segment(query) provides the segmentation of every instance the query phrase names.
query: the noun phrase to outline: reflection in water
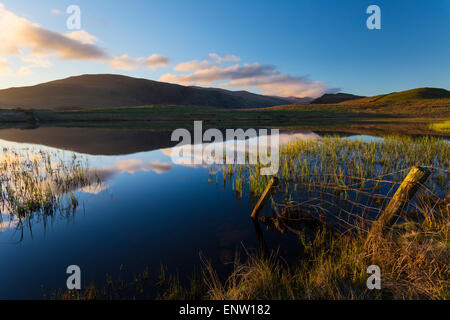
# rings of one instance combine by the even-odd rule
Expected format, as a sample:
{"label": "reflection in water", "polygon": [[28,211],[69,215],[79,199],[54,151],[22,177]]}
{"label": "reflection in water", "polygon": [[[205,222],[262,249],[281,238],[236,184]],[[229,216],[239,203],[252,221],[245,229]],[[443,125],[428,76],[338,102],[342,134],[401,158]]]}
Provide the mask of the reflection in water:
{"label": "reflection in water", "polygon": [[[92,280],[102,285],[106,273],[115,278],[122,266],[132,274],[140,272],[148,266],[151,279],[156,281],[162,263],[169,267],[169,272],[189,276],[200,264],[199,253],[208,258],[219,273],[227,273],[237,247],[258,248],[261,253],[267,255],[269,250],[278,250],[280,256],[289,261],[299,257],[301,249],[295,231],[301,229],[306,236],[315,230],[321,222],[313,219],[318,208],[311,190],[302,193],[307,199],[307,205],[301,201],[300,193],[314,182],[309,179],[323,172],[320,161],[312,161],[318,156],[333,162],[328,167],[333,172],[350,159],[351,166],[347,169],[369,174],[378,168],[383,169],[385,164],[404,166],[403,152],[410,150],[411,144],[407,141],[403,144],[405,148],[399,150],[391,140],[391,150],[396,150],[394,158],[379,158],[382,148],[375,152],[361,149],[357,141],[353,141],[351,152],[342,144],[340,149],[335,147],[336,141],[322,137],[320,145],[326,145],[326,155],[314,142],[305,144],[305,149],[292,148],[291,164],[285,169],[297,178],[298,189],[291,198],[298,200],[297,207],[279,211],[282,217],[278,219],[271,217],[273,210],[268,204],[261,212],[266,221],[254,222],[249,218],[255,201],[246,193],[239,198],[230,180],[219,183],[211,180],[211,167],[204,163],[195,166],[172,162],[171,155],[177,147],[170,140],[170,133],[141,132],[141,134],[131,131],[42,128],[28,131],[12,130],[0,131],[0,162],[6,160],[16,162],[27,160],[31,167],[42,173],[43,167],[34,164],[45,161],[47,174],[59,167],[63,169],[75,159],[83,162],[84,174],[92,183],[85,185],[68,184],[63,191],[74,195],[78,204],[70,214],[57,214],[50,216],[29,213],[30,221],[24,229],[14,211],[4,206],[0,208],[0,298],[42,298],[42,293],[65,287],[67,266],[73,264],[81,266],[85,286]],[[316,133],[308,132],[280,132],[280,144],[284,145],[299,140],[315,141],[321,138]],[[361,198],[355,200],[355,194],[333,190],[329,196],[336,200],[330,205],[361,203]],[[39,183],[48,185],[54,196],[59,196],[58,188],[51,184],[60,180],[39,175]],[[330,185],[356,183],[350,180],[344,181],[336,174],[327,178]],[[370,185],[365,178],[365,187],[357,180],[358,188],[365,192]],[[418,148],[415,156],[425,159],[425,149]],[[448,177],[446,172],[436,179],[447,185]],[[304,216],[302,221],[292,221],[291,215],[299,216],[300,209]],[[439,145],[435,143],[429,158],[439,153]],[[280,227],[294,232],[279,233],[269,231]],[[227,147],[237,152],[244,151],[226,142]],[[261,187],[266,187],[268,181],[261,179]],[[442,151],[438,159],[448,159]],[[378,194],[385,188],[380,184]],[[366,140],[372,137],[355,137]]]}
{"label": "reflection in water", "polygon": [[[282,246],[281,254],[286,257],[295,254],[286,244],[293,239],[261,230],[257,239],[254,226],[249,216],[252,202],[234,198],[231,186],[208,183],[210,172],[206,164],[194,167],[173,163],[170,156],[175,145],[167,134],[145,133],[141,139],[135,139],[134,133],[120,132],[122,138],[110,132],[80,129],[67,131],[40,128],[32,131],[9,130],[5,133],[0,130],[0,137],[8,140],[0,140],[0,157],[4,160],[7,154],[13,154],[17,162],[27,158],[30,163],[46,161],[49,169],[64,168],[61,163],[69,164],[74,157],[90,169],[84,173],[92,183],[64,188],[67,194],[73,193],[78,203],[72,214],[61,214],[45,217],[30,212],[27,225],[20,224],[20,219],[5,207],[1,207],[0,239],[0,298],[42,298],[42,286],[50,290],[64,286],[66,278],[65,270],[68,264],[79,264],[86,273],[86,279],[103,280],[106,273],[112,274],[123,264],[131,271],[141,271],[146,265],[157,274],[161,262],[188,275],[198,265],[200,251],[214,263],[229,261],[238,246],[243,245],[247,248],[259,247],[264,233],[264,243],[272,248]],[[279,139],[282,144],[298,139],[318,139],[313,132],[282,132]],[[43,174],[41,182],[53,190],[55,196],[58,189],[51,185],[56,179],[46,179]],[[144,141],[155,136],[161,138],[148,144]],[[35,144],[42,139],[47,146]],[[116,150],[119,155],[107,155]],[[99,143],[103,138],[106,145]],[[228,267],[223,265],[222,271]]]}
{"label": "reflection in water", "polygon": [[[305,131],[301,132],[281,132],[277,139],[272,139],[270,135],[260,136],[238,141],[234,140],[206,143],[202,144],[200,149],[198,145],[188,144],[160,150],[165,154],[171,157],[172,161],[179,165],[190,166],[194,167],[198,165],[207,166],[210,164],[221,164],[228,163],[229,155],[231,154],[232,164],[243,164],[247,163],[256,164],[256,162],[262,165],[267,165],[274,161],[272,156],[277,157],[278,152],[273,152],[280,147],[297,141],[315,140],[320,138],[318,135],[310,131]],[[271,155],[270,159],[262,159],[268,157],[267,150],[271,150]],[[275,140],[275,148],[271,148]]]}
{"label": "reflection in water", "polygon": [[265,241],[264,236],[261,229],[259,222],[256,220],[252,220],[252,221],[257,239],[258,240],[258,244],[259,252],[262,257],[267,257],[269,252],[267,245]]}
{"label": "reflection in water", "polygon": [[111,178],[114,174],[125,172],[131,174],[138,172],[143,171],[143,172],[152,171],[159,174],[169,171],[173,168],[173,164],[168,162],[163,162],[156,160],[146,162],[140,159],[126,159],[117,161],[112,165],[108,165],[97,169],[96,172],[103,180],[107,180]]}
{"label": "reflection in water", "polygon": [[99,192],[104,186],[94,171],[90,170],[82,159],[74,154],[68,159],[58,159],[55,153],[51,154],[41,150],[36,152],[26,148],[8,148],[4,146],[0,158],[0,230],[14,228],[19,229],[22,238],[24,227],[26,223],[31,233],[32,223],[41,219],[46,220],[45,216],[51,217],[58,213],[62,216],[69,216],[75,212],[78,206],[78,201],[73,192],[80,190],[84,192]]}
{"label": "reflection in water", "polygon": [[157,132],[153,131],[135,130],[101,129],[71,128],[41,128],[32,130],[12,129],[0,130],[0,139],[8,141],[40,145],[82,153],[94,155],[122,155],[145,151],[149,151],[174,146],[177,142],[170,142],[171,132],[167,131]]}
{"label": "reflection in water", "polygon": [[[56,127],[54,128],[40,128],[32,130],[12,129],[6,129],[0,130],[0,140],[37,145],[41,145],[60,149],[69,150],[74,152],[95,155],[123,155],[147,151],[169,148],[176,146],[179,142],[171,141],[171,131],[122,130],[112,129],[61,128]],[[310,131],[280,131],[280,143],[287,143],[296,139],[303,139],[316,138],[319,136]]]}
{"label": "reflection in water", "polygon": [[0,232],[1,232],[7,229],[12,229],[16,227],[18,223],[19,219],[15,216],[8,213],[0,213]]}

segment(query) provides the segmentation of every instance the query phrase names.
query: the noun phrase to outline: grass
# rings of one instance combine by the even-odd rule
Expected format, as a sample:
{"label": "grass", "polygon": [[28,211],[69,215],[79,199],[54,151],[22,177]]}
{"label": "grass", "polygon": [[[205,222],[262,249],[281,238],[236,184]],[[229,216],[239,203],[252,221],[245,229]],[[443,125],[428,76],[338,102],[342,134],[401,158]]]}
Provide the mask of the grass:
{"label": "grass", "polygon": [[392,101],[399,102],[414,101],[424,99],[446,99],[450,98],[450,92],[444,89],[436,88],[417,88],[413,89],[399,92],[394,92],[389,94],[381,95],[370,97],[371,101],[383,102],[387,101],[391,102]]}
{"label": "grass", "polygon": [[255,109],[228,109],[212,107],[164,105],[150,105],[134,107],[100,108],[83,109],[62,111],[42,110],[0,110],[0,126],[35,125],[38,118],[40,126],[99,127],[134,128],[158,130],[180,128],[178,127],[191,128],[194,120],[203,120],[205,127],[273,127],[337,131],[374,133],[378,132],[387,133],[395,132],[409,134],[444,134],[430,129],[429,124],[441,119],[446,121],[450,116],[450,99],[445,96],[435,99],[426,99],[427,92],[403,92],[399,98],[396,93],[381,97],[372,97],[326,105],[298,104]]}
{"label": "grass", "polygon": [[18,226],[23,225],[23,221],[32,219],[35,214],[47,216],[52,215],[57,212],[69,214],[75,211],[79,204],[74,192],[80,188],[88,186],[94,183],[99,183],[99,178],[89,170],[86,162],[75,155],[70,159],[58,159],[52,154],[41,151],[24,155],[8,149],[4,148],[0,158],[0,205],[3,213],[9,214],[10,221],[17,221]]}
{"label": "grass", "polygon": [[[388,177],[393,181],[401,181],[409,168],[415,165],[436,168],[434,175],[429,179],[429,187],[437,192],[436,183],[445,189],[448,182],[447,172],[450,161],[450,148],[446,140],[428,136],[415,138],[407,136],[386,136],[380,141],[364,141],[360,139],[349,139],[337,136],[326,136],[319,140],[298,141],[280,148],[280,169],[277,175],[280,180],[280,188],[288,199],[298,192],[298,186],[308,186],[315,186],[324,187],[332,185],[346,187],[358,184],[362,190],[368,188],[374,177]],[[260,175],[260,165],[239,165],[237,166],[229,166],[223,170],[224,178],[229,177],[234,181],[235,185],[245,181],[251,194],[258,196],[262,193],[270,177]],[[373,184],[373,188],[381,187],[381,183]],[[297,189],[292,187],[296,185]],[[366,184],[362,183],[366,180]]]}
{"label": "grass", "polygon": [[[449,220],[450,200],[448,195],[450,147],[446,140],[430,137],[421,138],[389,136],[380,141],[365,141],[329,136],[317,141],[298,141],[282,148],[280,153],[281,167],[278,175],[280,182],[277,194],[272,197],[271,216],[263,216],[256,225],[264,224],[274,232],[294,232],[299,240],[299,259],[289,264],[275,251],[269,251],[261,245],[258,252],[245,250],[243,257],[238,251],[231,273],[221,278],[211,264],[203,257],[203,270],[191,278],[189,284],[182,283],[178,275],[169,277],[163,267],[158,281],[152,281],[145,271],[128,282],[108,280],[106,287],[100,290],[93,285],[84,290],[60,292],[53,298],[66,299],[137,299],[141,298],[180,299],[373,299],[450,299]],[[399,184],[413,165],[420,165],[428,168],[434,172],[412,203],[404,209],[403,216],[385,233],[371,227]],[[231,183],[238,196],[248,195],[254,203],[271,177],[260,176],[258,165],[223,166],[222,175],[224,183]],[[369,265],[378,265],[381,270],[381,290],[369,290],[366,285],[368,275],[366,271]],[[157,296],[150,296],[150,288],[158,289]]]}
{"label": "grass", "polygon": [[[296,233],[301,241],[303,254],[297,265],[290,267],[274,256],[251,255],[246,262],[236,264],[233,272],[225,281],[221,281],[208,264],[205,281],[208,285],[207,298],[216,299],[370,299],[374,298],[393,299],[450,299],[450,282],[448,229],[450,204],[448,196],[450,148],[446,140],[428,137],[413,138],[389,136],[380,141],[352,140],[330,136],[317,141],[299,141],[280,149],[279,189],[272,201],[273,213],[271,217],[261,217],[261,221],[275,231],[283,233],[287,230]],[[404,210],[404,215],[390,231],[382,236],[373,232],[371,227],[394,192],[398,183],[403,180],[412,165],[419,165],[430,168],[433,172],[417,199]],[[227,167],[224,181],[233,180],[235,184],[242,183],[235,191],[240,194],[247,192],[257,198],[265,188],[268,178],[260,175],[258,166],[241,166],[234,169]],[[382,269],[382,291],[374,292],[367,289],[365,282],[367,278],[366,268],[374,263]],[[318,222],[312,235],[305,226],[308,218]]]}
{"label": "grass", "polygon": [[429,126],[431,130],[438,131],[436,132],[450,133],[450,121],[445,121],[443,122],[437,123],[433,123]]}
{"label": "grass", "polygon": [[[205,266],[204,281],[206,285],[205,299],[234,299],[238,300],[271,299],[450,299],[449,283],[448,234],[448,210],[441,210],[436,218],[428,218],[411,230],[395,232],[368,242],[365,234],[348,235],[336,234],[325,228],[318,230],[312,240],[303,240],[304,254],[296,266],[288,266],[275,255],[266,258],[251,253],[245,262],[236,262],[232,274],[222,282],[210,265]],[[368,275],[366,271],[367,267],[374,264],[381,268],[382,291],[372,291],[367,289],[366,282]]]}

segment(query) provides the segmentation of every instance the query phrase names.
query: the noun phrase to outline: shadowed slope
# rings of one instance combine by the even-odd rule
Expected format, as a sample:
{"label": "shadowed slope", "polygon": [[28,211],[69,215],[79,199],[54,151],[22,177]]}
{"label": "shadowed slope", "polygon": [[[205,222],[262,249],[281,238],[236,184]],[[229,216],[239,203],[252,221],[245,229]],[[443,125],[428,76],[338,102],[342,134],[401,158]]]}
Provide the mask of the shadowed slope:
{"label": "shadowed slope", "polygon": [[133,106],[157,104],[212,106],[228,108],[233,107],[265,107],[283,104],[290,104],[293,100],[255,94],[245,91],[232,91],[214,88],[188,87],[174,84],[110,74],[76,76],[32,86],[0,90],[0,107],[7,108],[48,109],[66,109]]}

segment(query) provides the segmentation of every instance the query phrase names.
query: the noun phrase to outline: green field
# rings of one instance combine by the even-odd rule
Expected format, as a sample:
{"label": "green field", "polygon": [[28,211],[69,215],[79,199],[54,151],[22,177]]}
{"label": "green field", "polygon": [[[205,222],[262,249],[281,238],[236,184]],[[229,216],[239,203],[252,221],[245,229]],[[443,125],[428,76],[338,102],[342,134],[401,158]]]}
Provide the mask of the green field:
{"label": "green field", "polygon": [[444,89],[428,88],[416,89],[369,97],[332,104],[297,104],[259,108],[222,108],[202,106],[155,105],[128,107],[100,108],[93,107],[64,110],[36,109],[31,110],[15,109],[0,109],[0,126],[4,128],[22,126],[102,127],[156,130],[169,130],[181,127],[188,128],[193,126],[193,121],[202,119],[204,127],[272,127],[296,129],[307,129],[337,132],[376,134],[391,133],[448,135],[448,130],[444,129],[446,120],[450,119],[450,92]]}
{"label": "green field", "polygon": [[450,117],[450,107],[445,105],[432,108],[427,113],[417,107],[416,112],[409,111],[408,106],[398,107],[401,112],[393,112],[392,107],[371,106],[370,108],[362,108],[358,106],[337,104],[339,105],[295,105],[281,106],[259,109],[225,109],[210,107],[188,106],[147,106],[119,108],[86,109],[66,111],[38,110],[29,111],[19,110],[0,110],[0,123],[3,128],[27,125],[32,126],[37,124],[41,126],[133,128],[156,130],[184,127],[188,128],[192,126],[194,120],[202,120],[205,127],[275,127],[297,129],[318,129],[330,131],[354,132],[372,134],[392,132],[410,134],[436,134],[445,135],[446,131],[436,130],[430,124],[444,121]]}

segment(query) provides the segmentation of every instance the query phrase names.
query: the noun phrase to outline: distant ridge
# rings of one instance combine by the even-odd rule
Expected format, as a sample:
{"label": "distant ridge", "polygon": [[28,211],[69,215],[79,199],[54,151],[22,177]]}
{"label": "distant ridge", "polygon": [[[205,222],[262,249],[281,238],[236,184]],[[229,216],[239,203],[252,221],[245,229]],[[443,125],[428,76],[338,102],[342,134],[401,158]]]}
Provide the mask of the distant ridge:
{"label": "distant ridge", "polygon": [[76,76],[31,86],[5,89],[0,91],[0,108],[51,109],[55,110],[89,108],[138,106],[151,104],[168,105],[186,105],[209,106],[228,108],[254,108],[296,103],[292,98],[282,98],[255,94],[245,91],[233,91],[216,88],[191,87],[150,80],[110,74],[98,74]]}
{"label": "distant ridge", "polygon": [[65,110],[122,107],[132,107],[144,105],[169,105],[206,106],[226,108],[261,108],[286,105],[324,104],[365,105],[389,105],[423,101],[427,105],[438,99],[445,101],[450,98],[450,91],[440,88],[420,88],[369,97],[365,97],[346,93],[326,94],[316,99],[309,98],[268,96],[256,94],[245,91],[233,91],[217,88],[206,88],[194,86],[186,86],[113,74],[93,74],[76,76],[44,83],[32,86],[4,89],[0,91],[0,108],[46,109],[57,110]]}
{"label": "distant ridge", "polygon": [[332,104],[339,103],[344,101],[360,99],[360,98],[364,98],[364,96],[359,96],[351,94],[345,93],[337,93],[335,94],[325,94],[318,98],[311,101],[311,104]]}
{"label": "distant ridge", "polygon": [[314,99],[315,98],[307,97],[302,97],[304,98],[296,97],[286,97],[288,98],[283,98],[293,102],[291,103],[300,104],[307,104],[311,103]]}
{"label": "distant ridge", "polygon": [[393,92],[388,94],[366,97],[348,102],[351,104],[356,104],[373,103],[377,104],[388,103],[402,103],[410,101],[424,100],[433,99],[450,99],[450,91],[440,88],[435,88],[425,87],[423,88],[419,88],[397,92]]}

